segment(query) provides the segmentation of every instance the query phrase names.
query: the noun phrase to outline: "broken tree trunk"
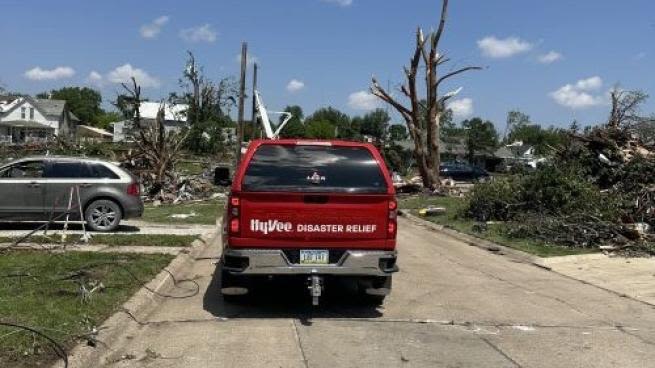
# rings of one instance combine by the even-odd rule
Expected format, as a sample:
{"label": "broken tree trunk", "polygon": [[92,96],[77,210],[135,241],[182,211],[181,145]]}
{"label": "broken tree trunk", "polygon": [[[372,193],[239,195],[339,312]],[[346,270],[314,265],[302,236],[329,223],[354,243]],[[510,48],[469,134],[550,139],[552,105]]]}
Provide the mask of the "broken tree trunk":
{"label": "broken tree trunk", "polygon": [[[439,169],[440,163],[439,134],[441,117],[446,108],[446,102],[457,94],[460,90],[440,96],[438,90],[440,84],[452,77],[471,70],[480,70],[480,67],[472,66],[460,68],[438,77],[438,67],[450,60],[438,52],[439,44],[445,28],[449,0],[443,0],[440,20],[437,32],[431,32],[429,36],[429,47],[426,47],[426,39],[421,28],[417,29],[415,50],[410,62],[409,68],[404,68],[406,83],[400,87],[400,91],[410,102],[409,108],[402,104],[379,84],[374,76],[372,80],[371,93],[390,105],[402,116],[405,121],[414,145],[414,155],[424,187],[434,189],[439,186]],[[420,96],[417,90],[417,76],[422,62],[425,69],[425,96]]]}

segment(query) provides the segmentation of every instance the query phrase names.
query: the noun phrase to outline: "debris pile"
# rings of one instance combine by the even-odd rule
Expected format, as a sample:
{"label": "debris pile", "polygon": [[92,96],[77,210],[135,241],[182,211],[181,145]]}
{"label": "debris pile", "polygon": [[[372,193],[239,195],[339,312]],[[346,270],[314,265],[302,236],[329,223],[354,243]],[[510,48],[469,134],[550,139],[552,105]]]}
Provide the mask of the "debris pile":
{"label": "debris pile", "polygon": [[[213,177],[213,171],[209,170],[205,170],[199,175],[183,175],[174,170],[167,170],[163,175],[159,175],[149,166],[148,161],[142,156],[129,151],[120,160],[120,165],[136,176],[145,189],[143,194],[147,201],[153,201],[159,203],[176,203],[199,200],[206,200],[225,196],[223,188],[215,186],[212,181]],[[158,177],[162,178],[160,181]]]}
{"label": "debris pile", "polygon": [[507,232],[511,236],[541,239],[547,243],[635,254],[655,254],[655,174],[655,144],[642,138],[628,126],[615,126],[607,125],[595,128],[583,134],[572,133],[564,146],[556,148],[552,160],[533,171],[511,176],[475,187],[470,198],[467,215],[479,221],[505,221]]}

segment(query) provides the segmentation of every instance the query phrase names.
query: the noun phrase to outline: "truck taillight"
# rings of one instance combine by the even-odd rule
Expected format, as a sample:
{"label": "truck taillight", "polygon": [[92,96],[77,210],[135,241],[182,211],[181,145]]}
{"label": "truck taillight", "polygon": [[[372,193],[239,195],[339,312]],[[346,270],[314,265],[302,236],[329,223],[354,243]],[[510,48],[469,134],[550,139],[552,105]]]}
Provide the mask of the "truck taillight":
{"label": "truck taillight", "polygon": [[233,233],[238,233],[240,229],[239,218],[232,218],[230,221],[230,232]]}
{"label": "truck taillight", "polygon": [[395,199],[388,202],[388,215],[387,238],[389,239],[395,239],[397,231],[397,203]]}
{"label": "truck taillight", "polygon": [[137,182],[132,182],[127,188],[127,194],[131,196],[139,196],[140,194],[140,184]]}
{"label": "truck taillight", "polygon": [[396,233],[396,228],[397,226],[396,221],[390,221],[388,224],[388,238],[394,238]]}
{"label": "truck taillight", "polygon": [[228,203],[229,228],[230,233],[234,235],[238,235],[240,231],[240,198],[231,196]]}

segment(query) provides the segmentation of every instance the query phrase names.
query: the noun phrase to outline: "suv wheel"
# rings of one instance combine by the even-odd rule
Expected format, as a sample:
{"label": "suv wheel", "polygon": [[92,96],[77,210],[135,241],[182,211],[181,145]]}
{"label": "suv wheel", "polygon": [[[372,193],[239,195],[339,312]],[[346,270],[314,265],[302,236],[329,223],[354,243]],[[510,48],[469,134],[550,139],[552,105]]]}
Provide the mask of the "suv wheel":
{"label": "suv wheel", "polygon": [[109,232],[114,230],[118,227],[122,217],[122,213],[118,204],[110,200],[96,200],[88,206],[85,212],[85,220],[90,229],[94,231],[105,232]]}

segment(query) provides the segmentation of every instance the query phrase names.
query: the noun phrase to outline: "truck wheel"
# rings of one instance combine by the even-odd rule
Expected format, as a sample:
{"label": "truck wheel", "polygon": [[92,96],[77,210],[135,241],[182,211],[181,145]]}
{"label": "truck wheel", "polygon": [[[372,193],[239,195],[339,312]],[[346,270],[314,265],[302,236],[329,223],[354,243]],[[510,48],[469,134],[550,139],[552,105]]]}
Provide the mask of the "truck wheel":
{"label": "truck wheel", "polygon": [[371,294],[367,292],[367,289],[386,289],[390,291],[392,287],[392,276],[386,276],[384,277],[375,277],[372,279],[363,280],[359,285],[359,291],[363,301],[369,305],[378,306],[383,304],[387,294]]}
{"label": "truck wheel", "polygon": [[89,228],[94,231],[101,232],[110,232],[115,230],[119,225],[122,218],[122,212],[120,206],[115,202],[111,200],[97,200],[88,205],[85,211],[85,220]]}
{"label": "truck wheel", "polygon": [[[228,288],[240,288],[244,287],[243,278],[235,276],[224,270],[221,270],[221,290]],[[237,303],[243,300],[245,294],[236,295],[234,294],[229,294],[221,292],[224,301],[230,303]]]}

